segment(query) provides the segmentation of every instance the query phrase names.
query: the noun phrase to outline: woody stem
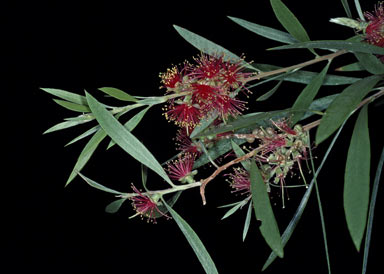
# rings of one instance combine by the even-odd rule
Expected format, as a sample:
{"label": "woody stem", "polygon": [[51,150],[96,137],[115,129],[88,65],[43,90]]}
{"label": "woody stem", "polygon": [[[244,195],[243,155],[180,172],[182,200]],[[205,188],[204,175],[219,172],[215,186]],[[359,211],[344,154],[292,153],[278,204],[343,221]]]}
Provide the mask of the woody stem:
{"label": "woody stem", "polygon": [[251,82],[249,81],[257,80],[279,74],[295,70],[296,69],[302,68],[319,62],[327,60],[331,60],[340,55],[347,53],[347,51],[345,50],[340,50],[330,54],[319,57],[317,57],[311,60],[301,63],[287,67],[281,68],[276,70],[264,72],[262,72],[252,77],[247,78],[245,82]]}

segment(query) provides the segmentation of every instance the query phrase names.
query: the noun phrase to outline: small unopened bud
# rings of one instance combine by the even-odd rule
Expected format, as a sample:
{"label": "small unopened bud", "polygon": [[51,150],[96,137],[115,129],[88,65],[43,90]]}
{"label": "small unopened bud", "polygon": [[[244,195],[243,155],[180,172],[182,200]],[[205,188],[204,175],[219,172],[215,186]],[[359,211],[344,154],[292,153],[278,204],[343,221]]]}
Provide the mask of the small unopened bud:
{"label": "small unopened bud", "polygon": [[271,136],[276,134],[274,130],[273,129],[269,127],[269,128],[266,129],[266,133]]}
{"label": "small unopened bud", "polygon": [[255,140],[255,138],[253,137],[250,137],[246,138],[246,139],[248,143],[253,143]]}
{"label": "small unopened bud", "polygon": [[339,18],[334,18],[330,19],[330,22],[345,26],[356,29],[360,31],[364,31],[367,26],[369,24],[365,22],[361,22],[350,18],[341,17],[337,17]]}

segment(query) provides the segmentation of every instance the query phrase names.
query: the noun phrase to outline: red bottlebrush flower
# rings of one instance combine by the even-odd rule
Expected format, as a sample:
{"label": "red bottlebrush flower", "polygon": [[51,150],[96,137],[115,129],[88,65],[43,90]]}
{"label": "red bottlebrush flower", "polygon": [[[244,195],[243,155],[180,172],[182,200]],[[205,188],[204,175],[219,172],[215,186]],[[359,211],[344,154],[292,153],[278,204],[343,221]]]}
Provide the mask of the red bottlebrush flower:
{"label": "red bottlebrush flower", "polygon": [[366,39],[369,43],[380,47],[384,47],[384,10],[383,3],[381,2],[376,6],[374,14],[367,12],[364,14],[368,21],[368,25],[365,30]]}
{"label": "red bottlebrush flower", "polygon": [[195,104],[199,105],[200,109],[201,112],[204,117],[210,114],[215,110],[219,110],[223,107],[222,106],[221,102],[223,101],[221,93],[225,92],[226,91],[221,91],[220,88],[204,84],[197,84],[197,83],[192,85],[193,89],[192,98],[192,102]]}
{"label": "red bottlebrush flower", "polygon": [[262,140],[263,144],[263,148],[262,153],[264,155],[268,153],[276,150],[281,147],[284,147],[286,144],[286,139],[282,136],[276,135],[276,136],[271,138],[267,137],[264,137]]}
{"label": "red bottlebrush flower", "polygon": [[133,216],[140,215],[148,218],[148,221],[152,221],[152,222],[156,223],[156,219],[157,215],[166,216],[164,217],[170,218],[170,217],[166,215],[166,214],[159,210],[158,206],[157,201],[156,201],[150,197],[143,194],[132,184],[132,188],[133,190],[137,195],[130,198],[132,202],[132,206],[133,206],[137,213],[137,214]]}
{"label": "red bottlebrush flower", "polygon": [[218,97],[217,103],[220,105],[220,109],[219,109],[222,116],[226,118],[229,115],[236,116],[241,114],[246,108],[245,103],[246,105],[246,102],[233,98],[227,95],[223,95],[225,96]]}
{"label": "red bottlebrush flower", "polygon": [[168,165],[168,174],[171,179],[181,181],[179,182],[188,183],[193,182],[193,176],[197,173],[193,171],[192,171],[194,163],[194,156],[190,154],[185,154],[184,158],[180,158],[177,160]]}
{"label": "red bottlebrush flower", "polygon": [[222,57],[210,56],[211,55],[200,54],[202,55],[198,58],[194,58],[194,59],[198,65],[193,69],[192,74],[195,77],[199,79],[205,79],[205,80],[217,78],[222,69],[223,59]]}
{"label": "red bottlebrush flower", "polygon": [[199,156],[201,155],[201,152],[199,146],[193,143],[192,142],[191,138],[189,136],[190,131],[185,128],[180,128],[182,129],[178,130],[176,137],[177,144],[178,146],[178,150],[180,150],[184,153]]}
{"label": "red bottlebrush flower", "polygon": [[193,102],[195,102],[200,105],[215,101],[215,97],[216,97],[218,93],[216,88],[209,85],[194,83],[196,84],[192,84],[193,93],[192,94],[192,98]]}
{"label": "red bottlebrush flower", "polygon": [[283,121],[276,122],[272,121],[272,122],[277,128],[286,133],[292,135],[296,135],[297,133],[296,131],[290,128],[285,120],[281,120]]}
{"label": "red bottlebrush flower", "polygon": [[166,111],[165,116],[168,120],[176,122],[175,123],[175,124],[183,127],[187,127],[192,128],[198,124],[201,118],[201,113],[199,109],[194,106],[184,102],[180,104],[171,103],[169,107],[168,106],[168,111]]}
{"label": "red bottlebrush flower", "polygon": [[245,195],[249,195],[251,194],[250,185],[250,177],[249,173],[245,170],[241,168],[234,168],[234,173],[226,174],[229,176],[230,180],[231,187],[234,188],[233,193],[238,192],[242,195],[247,194]]}
{"label": "red bottlebrush flower", "polygon": [[177,86],[178,84],[182,82],[183,77],[181,73],[176,66],[171,69],[168,69],[167,72],[163,73],[160,74],[161,81],[163,85],[163,87],[167,88],[169,90],[174,90]]}
{"label": "red bottlebrush flower", "polygon": [[243,60],[239,60],[239,61],[233,63],[229,62],[224,62],[222,71],[221,76],[225,85],[226,86],[235,89],[244,86],[245,83],[247,78],[253,74],[251,73],[246,73],[242,71],[245,67],[241,64]]}

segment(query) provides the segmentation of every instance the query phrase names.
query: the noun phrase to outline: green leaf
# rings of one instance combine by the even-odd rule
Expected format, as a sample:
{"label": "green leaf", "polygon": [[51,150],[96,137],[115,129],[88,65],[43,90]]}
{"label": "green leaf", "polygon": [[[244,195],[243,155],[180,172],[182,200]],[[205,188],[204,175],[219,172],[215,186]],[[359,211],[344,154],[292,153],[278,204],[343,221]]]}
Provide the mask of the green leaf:
{"label": "green leaf", "polygon": [[363,238],[367,220],[368,207],[369,201],[370,165],[370,141],[368,127],[368,117],[367,104],[361,110],[356,122],[353,132],[348,152],[345,171],[344,184],[344,209],[348,228],[354,244],[358,252],[360,249],[361,242]]}
{"label": "green leaf", "polygon": [[88,121],[84,120],[78,120],[76,121],[68,121],[62,122],[53,126],[46,130],[43,134],[45,134],[60,130],[65,129],[82,124]]}
{"label": "green leaf", "polygon": [[342,91],[330,105],[326,111],[317,130],[316,135],[316,144],[319,144],[330,136],[343,122],[348,116],[358,105],[365,95],[367,95],[375,85],[381,78],[380,76],[371,76],[363,79],[349,86]]}
{"label": "green leaf", "polygon": [[355,6],[358,13],[359,17],[361,21],[365,21],[365,18],[360,5],[359,0],[354,0]]}
{"label": "green leaf", "polygon": [[360,71],[364,70],[364,67],[359,63],[361,62],[357,62],[353,63],[340,67],[334,70],[339,71],[347,71],[345,72],[352,71]]}
{"label": "green leaf", "polygon": [[142,163],[155,172],[165,180],[171,185],[173,184],[164,170],[155,158],[143,144],[133,135],[109,112],[93,97],[88,93],[86,93],[86,97],[90,108],[96,119],[100,125],[104,130],[112,139],[117,144],[125,151],[138,161]]}
{"label": "green leaf", "polygon": [[[281,75],[279,77],[275,77],[275,80],[281,80],[299,83],[306,84],[310,83],[310,82],[318,73],[302,70],[298,70],[293,72],[292,72]],[[331,85],[329,86],[338,85],[344,85],[353,83],[361,79],[356,77],[349,77],[329,74],[324,79],[323,85]],[[259,70],[265,72],[274,70],[282,68],[282,67],[266,64],[252,64]]]}
{"label": "green leaf", "polygon": [[85,97],[84,96],[73,93],[63,90],[59,89],[45,88],[41,88],[41,90],[65,100],[76,104],[83,105],[87,106],[87,101]]}
{"label": "green leaf", "polygon": [[98,146],[101,142],[107,135],[104,130],[100,129],[92,136],[92,137],[85,146],[80,154],[74,167],[66,183],[66,186],[71,182],[87,163],[95,151]]}
{"label": "green leaf", "polygon": [[222,220],[230,216],[234,213],[239,209],[243,207],[248,201],[247,199],[244,200],[238,203],[226,212],[225,215],[220,219]]}
{"label": "green leaf", "polygon": [[328,62],[328,63],[322,71],[315,77],[313,79],[303,90],[299,96],[297,98],[292,108],[293,115],[291,119],[291,124],[296,124],[303,116],[317,94],[319,90],[323,83],[325,75],[326,75],[330,64],[330,62]]}
{"label": "green leaf", "polygon": [[254,161],[251,161],[250,176],[252,199],[252,201],[256,217],[256,218],[262,222],[259,228],[263,237],[272,250],[281,258],[284,256],[283,245],[281,239],[279,230],[270,202],[268,194],[266,185],[264,182],[259,170]]}
{"label": "green leaf", "polygon": [[369,250],[370,246],[371,236],[373,223],[374,213],[379,184],[382,170],[384,161],[384,149],[383,147],[380,159],[377,167],[374,181],[373,185],[372,192],[369,209],[367,228],[367,232],[366,233],[364,250],[363,269],[362,274],[365,274],[366,272],[367,267]]}
{"label": "green leaf", "polygon": [[277,91],[281,84],[282,84],[283,80],[280,80],[273,88],[261,96],[256,99],[256,101],[264,101],[268,99]]}
{"label": "green leaf", "polygon": [[186,221],[174,210],[164,201],[163,201],[165,205],[169,211],[171,215],[191,246],[197,257],[204,269],[207,274],[213,274],[218,273],[217,269],[211,257],[203,244],[197,235]]}
{"label": "green leaf", "polygon": [[341,0],[341,2],[346,13],[349,18],[352,18],[352,14],[348,3],[348,0]]}
{"label": "green leaf", "polygon": [[89,106],[81,105],[74,103],[62,100],[54,99],[53,99],[56,103],[67,109],[78,112],[90,112]]}
{"label": "green leaf", "polygon": [[249,205],[247,212],[247,213],[244,226],[243,231],[242,239],[244,243],[246,237],[249,230],[250,224],[252,213],[252,202],[250,202]]}
{"label": "green leaf", "polygon": [[210,116],[201,120],[199,124],[195,127],[189,137],[192,139],[192,138],[196,138],[194,137],[202,132],[214,122],[218,116],[217,112],[216,114]]}
{"label": "green leaf", "polygon": [[84,138],[88,137],[88,136],[93,134],[99,130],[101,126],[97,125],[93,127],[80,135],[72,140],[64,146],[68,146]]}
{"label": "green leaf", "polygon": [[101,87],[103,88],[99,88],[99,90],[115,98],[123,101],[136,102],[139,100],[134,97],[119,89],[111,87]]}
{"label": "green leaf", "polygon": [[298,43],[290,45],[285,45],[269,49],[272,50],[297,49],[302,48],[315,48],[333,50],[342,50],[344,49],[351,52],[359,52],[375,54],[384,55],[384,48],[379,47],[377,46],[362,42],[356,42],[340,40],[324,40],[320,41],[311,41]]}
{"label": "green leaf", "polygon": [[[299,41],[303,42],[310,41],[309,37],[306,31],[299,21],[296,17],[281,0],[270,0],[271,5],[276,17],[278,20],[282,25],[293,37]],[[316,55],[315,51],[313,49],[309,49],[312,53]]]}
{"label": "green leaf", "polygon": [[[301,200],[301,201],[293,217],[284,232],[282,236],[282,241],[284,247],[288,242],[302,215],[306,206],[315,183],[315,180],[318,176],[331,151],[345,124],[345,121],[334,137],[325,154],[313,178]],[[264,271],[278,256],[272,251],[267,260],[263,266],[262,271]]]}
{"label": "green leaf", "polygon": [[310,40],[308,35],[304,28],[296,17],[281,0],[270,0],[271,5],[276,17],[282,25],[293,37],[302,42]]}
{"label": "green leaf", "polygon": [[231,122],[226,123],[228,124],[223,124],[215,128],[208,130],[196,135],[195,137],[200,137],[204,136],[215,135],[226,132],[234,131],[243,128],[250,127],[254,126],[263,121],[266,121],[279,116],[286,116],[288,111],[289,110],[279,110],[277,111],[266,112],[258,113],[252,113],[244,115]]}
{"label": "green leaf", "polygon": [[298,40],[293,37],[288,33],[275,29],[265,26],[250,22],[239,18],[227,16],[230,19],[236,23],[254,33],[272,40],[284,43],[291,44],[299,42]]}
{"label": "green leaf", "polygon": [[[140,122],[144,116],[151,106],[148,106],[148,107],[142,110],[131,118],[131,119],[127,121],[124,125],[125,128],[130,131],[130,132],[134,130],[134,129]],[[112,139],[107,148],[108,149],[110,149],[115,143]]]}
{"label": "green leaf", "polygon": [[331,95],[320,98],[312,102],[310,106],[309,105],[308,110],[301,119],[302,120],[303,120],[313,115],[315,111],[316,112],[321,111],[328,108],[328,107],[334,100],[338,95],[339,94],[333,94],[335,95]]}
{"label": "green leaf", "polygon": [[148,169],[145,165],[141,164],[141,172],[142,182],[143,186],[146,191],[149,191],[147,187],[148,170]]}
{"label": "green leaf", "polygon": [[[235,143],[231,138],[231,143],[233,150],[238,158],[245,155],[245,153],[237,143]],[[245,169],[249,172],[250,170],[250,162],[249,160],[245,160],[240,162]]]}
{"label": "green leaf", "polygon": [[118,212],[118,211],[122,205],[127,199],[125,198],[121,198],[123,199],[119,199],[112,202],[106,206],[105,210],[107,213],[111,213],[112,214]]}
{"label": "green leaf", "polygon": [[[223,59],[226,61],[238,61],[243,59],[219,45],[207,39],[188,30],[184,28],[174,25],[174,27],[179,34],[188,42],[202,52],[211,55],[217,55],[224,54]],[[248,68],[255,70],[255,68],[249,64],[243,61],[244,65]]]}
{"label": "green leaf", "polygon": [[355,53],[356,58],[359,60],[359,64],[365,69],[369,72],[373,74],[383,74],[384,72],[384,64],[375,56],[371,54],[367,53]]}
{"label": "green leaf", "polygon": [[118,195],[122,195],[127,194],[112,189],[104,186],[96,182],[85,176],[79,172],[78,173],[78,174],[86,183],[95,188],[103,191],[106,192]]}

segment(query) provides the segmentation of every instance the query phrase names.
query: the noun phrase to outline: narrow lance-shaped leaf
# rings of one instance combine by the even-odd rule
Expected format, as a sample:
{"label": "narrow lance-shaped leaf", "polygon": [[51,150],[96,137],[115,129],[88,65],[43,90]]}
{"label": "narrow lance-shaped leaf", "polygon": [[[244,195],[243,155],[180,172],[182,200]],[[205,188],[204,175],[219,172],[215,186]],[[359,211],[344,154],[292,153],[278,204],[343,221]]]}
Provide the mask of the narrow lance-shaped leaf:
{"label": "narrow lance-shaped leaf", "polygon": [[265,26],[250,22],[239,18],[233,17],[227,17],[236,23],[254,33],[272,40],[284,43],[291,44],[299,42],[298,40],[294,38],[291,34],[275,29]]}
{"label": "narrow lance-shaped leaf", "polygon": [[87,101],[85,97],[74,93],[59,89],[47,88],[41,88],[41,90],[58,97],[67,101],[81,105],[87,105]]}
{"label": "narrow lance-shaped leaf", "polygon": [[84,120],[76,120],[74,121],[65,121],[57,124],[53,126],[46,130],[43,134],[51,133],[52,132],[65,129],[82,124],[88,121]]}
{"label": "narrow lance-shaped leaf", "polygon": [[363,269],[362,274],[365,274],[366,272],[367,267],[369,250],[370,246],[372,229],[374,216],[374,212],[375,208],[377,195],[378,191],[379,183],[383,166],[384,162],[384,146],[381,153],[381,156],[377,167],[374,181],[373,185],[372,192],[369,209],[367,228],[367,232],[366,233],[364,250]]}
{"label": "narrow lance-shaped leaf", "polygon": [[123,198],[116,200],[112,202],[106,206],[105,210],[107,213],[111,213],[112,214],[118,212],[118,211],[121,207],[123,203],[127,200],[126,198]]}
{"label": "narrow lance-shaped leaf", "polygon": [[[293,217],[284,232],[282,236],[282,240],[283,246],[285,246],[293,233],[304,211],[315,183],[315,180],[318,176],[335,143],[338,138],[343,127],[345,122],[343,124],[335,135],[324,156],[318,168],[315,173],[314,177],[308,187],[308,188],[303,196],[299,205]],[[266,269],[278,256],[272,251],[267,260],[263,266],[262,271]]]}
{"label": "narrow lance-shaped leaf", "polygon": [[255,162],[251,160],[250,175],[251,189],[252,197],[252,201],[256,217],[256,218],[262,222],[259,228],[263,237],[267,243],[271,248],[281,259],[284,255],[283,246],[281,239],[279,230],[270,202],[266,186],[258,168]]}
{"label": "narrow lance-shaped leaf", "polygon": [[[271,5],[276,17],[282,25],[292,36],[298,40],[303,42],[308,41],[310,40],[308,35],[306,31],[297,18],[281,0],[270,0]],[[317,54],[312,50],[310,49],[312,53]]]}
{"label": "narrow lance-shaped leaf", "polygon": [[338,68],[334,70],[339,71],[346,71],[344,72],[351,71],[360,71],[364,70],[364,68],[359,62],[356,62],[349,64]]}
{"label": "narrow lance-shaped leaf", "polygon": [[[277,80],[281,80],[288,81],[305,84],[308,84],[318,73],[302,70],[295,71],[283,74],[275,78]],[[324,80],[323,85],[345,85],[353,83],[361,79],[357,77],[350,77],[328,74],[327,74]],[[252,65],[256,67],[256,68],[260,70],[265,72],[280,69],[283,67],[273,65],[257,63]],[[257,85],[251,85],[250,88],[251,88]],[[268,80],[270,79],[272,78],[268,78]]]}
{"label": "narrow lance-shaped leaf", "polygon": [[359,16],[360,20],[365,21],[364,15],[360,5],[359,0],[354,0],[355,6]]}
{"label": "narrow lance-shaped leaf", "polygon": [[[174,27],[179,34],[188,42],[199,50],[207,54],[211,55],[224,54],[223,59],[226,61],[237,61],[242,59],[235,54],[226,49],[219,45],[205,38],[186,29],[178,26],[174,24]],[[248,69],[257,70],[252,66],[244,61],[244,64]]]}
{"label": "narrow lance-shaped leaf", "polygon": [[373,74],[383,74],[384,72],[384,65],[377,57],[372,54],[366,53],[355,53],[356,58],[359,60],[359,64],[365,69],[369,72]]}
{"label": "narrow lance-shaped leaf", "polygon": [[297,98],[293,106],[292,107],[293,116],[291,120],[292,124],[296,124],[303,116],[317,94],[320,88],[321,87],[330,64],[330,62],[328,62],[328,63],[324,69],[305,87],[301,93]]}
{"label": "narrow lance-shaped leaf", "polygon": [[315,48],[333,50],[346,50],[352,52],[359,52],[375,54],[384,55],[384,48],[379,47],[377,46],[362,42],[358,42],[339,40],[324,40],[320,41],[311,41],[298,43],[289,45],[286,45],[275,47],[268,50],[277,50],[305,48]]}
{"label": "narrow lance-shaped leaf", "polygon": [[78,171],[78,175],[88,184],[93,187],[102,191],[107,192],[112,194],[121,195],[127,194],[128,193],[123,193],[112,189],[104,186],[89,178],[79,172]]}
{"label": "narrow lance-shaped leaf", "polygon": [[249,230],[251,220],[252,212],[252,202],[249,202],[249,206],[247,212],[245,221],[244,225],[242,239],[244,243],[246,237]]}
{"label": "narrow lance-shaped leaf", "polygon": [[280,80],[273,88],[261,96],[256,99],[256,101],[264,101],[270,98],[278,89],[281,85],[283,81],[284,80]]}
{"label": "narrow lance-shaped leaf", "polygon": [[368,115],[367,106],[364,106],[360,112],[355,124],[348,152],[345,171],[344,186],[344,209],[348,228],[354,244],[358,252],[360,249],[361,242],[363,238],[367,220],[368,207],[369,201],[370,166],[370,141],[368,127]]}
{"label": "narrow lance-shaped leaf", "polygon": [[[245,155],[245,153],[238,144],[237,144],[232,140],[231,139],[231,143],[233,150],[238,158]],[[245,169],[249,172],[250,170],[250,162],[249,160],[245,160],[240,162]]]}
{"label": "narrow lance-shaped leaf", "polygon": [[348,0],[341,0],[341,2],[346,13],[349,18],[352,18],[352,14],[348,3]]}
{"label": "narrow lance-shaped leaf", "polygon": [[247,202],[247,199],[244,199],[244,200],[240,202],[235,204],[232,208],[227,211],[221,219],[222,220],[227,218],[233,214],[238,210],[244,206]]}
{"label": "narrow lance-shaped leaf", "polygon": [[136,102],[139,100],[134,97],[119,89],[111,87],[101,87],[103,88],[99,88],[99,90],[117,99],[124,101]]}
{"label": "narrow lance-shaped leaf", "polygon": [[186,238],[199,260],[204,269],[207,274],[213,274],[218,273],[217,269],[211,257],[203,244],[197,235],[186,221],[174,210],[163,200],[163,202],[167,208],[172,217],[175,221]]}
{"label": "narrow lance-shaped leaf", "polygon": [[80,154],[72,171],[66,183],[67,186],[76,176],[83,168],[89,160],[95,151],[98,146],[101,142],[107,135],[104,130],[100,129],[92,136],[92,137],[85,146]]}
{"label": "narrow lance-shaped leaf", "polygon": [[66,144],[65,146],[68,146],[84,138],[88,137],[88,136],[93,134],[99,130],[101,126],[97,125],[93,127],[84,132],[80,135],[75,138]]}
{"label": "narrow lance-shaped leaf", "polygon": [[[131,132],[140,122],[144,116],[151,106],[148,106],[148,107],[142,110],[131,118],[131,119],[124,124],[124,127]],[[115,143],[112,139],[107,148],[108,149],[110,149]]]}
{"label": "narrow lance-shaped leaf", "polygon": [[370,76],[359,81],[349,86],[342,91],[330,105],[326,111],[317,130],[316,135],[316,144],[320,143],[326,139],[333,133],[335,132],[348,116],[358,105],[365,95],[368,94],[375,85],[381,78],[380,76]]}
{"label": "narrow lance-shaped leaf", "polygon": [[120,147],[134,158],[154,171],[171,185],[173,184],[164,170],[155,158],[143,144],[132,134],[109,112],[93,97],[88,93],[86,93],[86,97],[88,101],[89,106],[96,119],[100,125],[104,130]]}
{"label": "narrow lance-shaped leaf", "polygon": [[65,108],[73,111],[80,112],[90,112],[90,110],[88,106],[78,104],[70,102],[63,100],[54,99],[54,103],[55,102]]}

